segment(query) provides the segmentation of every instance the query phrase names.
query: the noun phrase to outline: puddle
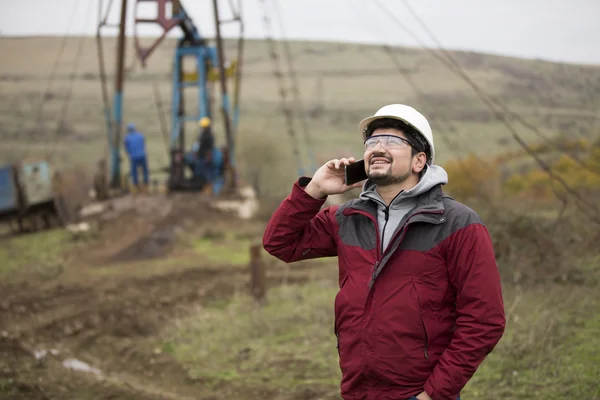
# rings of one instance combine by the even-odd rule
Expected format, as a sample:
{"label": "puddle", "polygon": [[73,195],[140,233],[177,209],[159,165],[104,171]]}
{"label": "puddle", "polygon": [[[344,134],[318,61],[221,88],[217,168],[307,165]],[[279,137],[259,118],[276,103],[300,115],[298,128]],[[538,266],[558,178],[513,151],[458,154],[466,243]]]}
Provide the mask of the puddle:
{"label": "puddle", "polygon": [[102,375],[102,373],[99,369],[95,368],[84,362],[76,359],[66,359],[61,363],[65,368],[77,371],[84,372],[92,373],[96,375]]}
{"label": "puddle", "polygon": [[[85,362],[77,359],[71,358],[67,358],[62,361],[62,366],[73,371],[92,373],[96,375],[101,376],[102,372],[98,369],[91,366]],[[53,349],[50,350],[42,349],[40,350],[36,350],[32,353],[36,359],[41,360],[49,354],[56,356],[60,353],[57,350]]]}

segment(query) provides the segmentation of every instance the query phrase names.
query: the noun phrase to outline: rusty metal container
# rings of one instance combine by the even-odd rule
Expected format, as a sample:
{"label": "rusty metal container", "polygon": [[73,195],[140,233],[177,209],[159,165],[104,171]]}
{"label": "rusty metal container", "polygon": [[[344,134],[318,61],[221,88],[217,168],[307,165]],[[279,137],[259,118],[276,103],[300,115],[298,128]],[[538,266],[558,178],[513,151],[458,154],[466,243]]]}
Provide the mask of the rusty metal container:
{"label": "rusty metal container", "polygon": [[52,169],[49,162],[44,159],[27,159],[16,164],[18,181],[22,191],[24,206],[29,207],[46,203],[53,201],[52,178]]}

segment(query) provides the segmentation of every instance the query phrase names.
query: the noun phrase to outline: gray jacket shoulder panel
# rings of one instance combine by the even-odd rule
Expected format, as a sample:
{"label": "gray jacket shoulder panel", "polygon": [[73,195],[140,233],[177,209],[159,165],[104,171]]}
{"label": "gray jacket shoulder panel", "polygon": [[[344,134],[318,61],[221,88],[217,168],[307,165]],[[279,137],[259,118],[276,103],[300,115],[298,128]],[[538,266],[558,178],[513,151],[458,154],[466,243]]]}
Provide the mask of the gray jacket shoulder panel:
{"label": "gray jacket shoulder panel", "polygon": [[345,209],[350,208],[363,209],[367,211],[370,211],[376,215],[377,207],[370,201],[364,200],[359,198],[355,198],[348,201],[344,203],[339,206],[336,212],[336,218],[338,218],[338,212],[341,216]]}
{"label": "gray jacket shoulder panel", "polygon": [[[354,208],[363,209],[373,212],[370,208],[369,202],[359,199],[353,199],[339,206],[336,211],[335,216],[338,227],[338,234],[339,238],[344,245],[360,247],[365,250],[371,250],[375,248],[377,244],[377,235],[374,224],[369,217],[359,214],[353,214],[346,217],[343,213],[346,208]],[[377,212],[375,207],[374,212]]]}
{"label": "gray jacket shoulder panel", "polygon": [[472,224],[479,223],[483,223],[478,214],[465,205],[445,195],[442,200],[444,208],[444,222],[439,224],[421,223],[417,223],[411,224],[404,239],[399,248],[403,250],[428,251],[432,249],[456,232]]}
{"label": "gray jacket shoulder panel", "polygon": [[[446,195],[442,195],[441,190],[431,190],[423,200],[424,204],[438,203],[444,210],[444,222],[437,224],[422,222],[411,223],[402,242],[398,248],[404,250],[428,251],[456,232],[472,224],[483,224],[481,218],[474,210]],[[374,223],[369,217],[356,213],[349,215],[344,215],[344,210],[351,208],[365,211],[377,219],[377,206],[373,202],[360,199],[353,199],[339,206],[335,213],[335,218],[338,228],[338,235],[342,244],[350,246],[358,246],[366,250],[373,250],[377,244],[377,233]]]}
{"label": "gray jacket shoulder panel", "polygon": [[448,196],[444,196],[443,201],[447,222],[451,224],[453,233],[472,224],[483,224],[481,217],[472,209],[464,204],[459,202]]}

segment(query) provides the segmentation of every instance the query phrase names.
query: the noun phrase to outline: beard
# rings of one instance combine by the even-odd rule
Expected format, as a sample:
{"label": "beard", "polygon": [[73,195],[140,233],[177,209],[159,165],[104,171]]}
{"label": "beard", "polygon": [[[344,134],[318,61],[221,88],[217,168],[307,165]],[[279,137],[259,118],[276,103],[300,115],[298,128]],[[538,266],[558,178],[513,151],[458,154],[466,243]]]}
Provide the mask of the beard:
{"label": "beard", "polygon": [[408,179],[411,175],[412,165],[411,161],[409,167],[406,173],[401,175],[394,175],[392,171],[392,160],[388,159],[390,163],[385,171],[379,170],[371,171],[371,165],[369,168],[367,175],[369,179],[378,186],[383,187],[402,183]]}

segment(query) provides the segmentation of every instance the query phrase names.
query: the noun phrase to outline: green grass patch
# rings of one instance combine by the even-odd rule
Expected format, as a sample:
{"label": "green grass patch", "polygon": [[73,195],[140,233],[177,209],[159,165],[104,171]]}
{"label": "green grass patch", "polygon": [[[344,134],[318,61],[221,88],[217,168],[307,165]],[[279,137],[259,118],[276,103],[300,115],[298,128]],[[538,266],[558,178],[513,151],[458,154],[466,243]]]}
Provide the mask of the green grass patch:
{"label": "green grass patch", "polygon": [[495,350],[485,361],[464,391],[465,397],[514,399],[527,398],[555,400],[571,398],[600,399],[600,343],[597,339],[600,334],[600,296],[597,292],[597,288],[592,290],[575,286],[567,287],[546,285],[538,288],[528,288],[521,293],[511,291],[506,296],[508,321],[505,335]]}
{"label": "green grass patch", "polygon": [[[293,398],[306,390],[311,390],[315,398],[338,399],[340,373],[333,329],[333,299],[337,289],[334,281],[316,281],[304,286],[286,286],[270,290],[268,304],[262,308],[256,306],[248,296],[236,295],[231,302],[207,307],[202,313],[177,324],[178,328],[160,346],[173,355],[186,369],[190,379],[203,381],[216,393],[228,392],[230,398],[255,398],[254,395],[279,393],[282,399]],[[545,285],[522,290],[512,287],[506,287],[505,297],[508,320],[506,333],[494,351],[484,362],[463,391],[463,398],[520,399],[524,398],[556,400],[570,398],[600,399],[600,322],[600,297],[597,290],[578,286]]]}
{"label": "green grass patch", "polygon": [[63,229],[56,229],[30,234],[26,234],[6,239],[0,248],[0,275],[4,279],[8,279],[13,274],[18,275],[22,273],[28,274],[34,272],[38,277],[45,278],[52,278],[59,275],[62,271],[64,262],[63,254],[74,245],[69,233]]}
{"label": "green grass patch", "polygon": [[0,377],[0,393],[3,397],[1,398],[14,398],[19,395],[18,390],[15,386],[15,381],[11,378],[6,378]]}
{"label": "green grass patch", "polygon": [[227,232],[207,232],[202,237],[189,239],[189,244],[195,253],[199,254],[205,259],[213,263],[219,264],[238,265],[244,265],[249,263],[250,259],[249,249],[251,244],[251,240],[247,238],[238,238],[233,233]]}
{"label": "green grass patch", "polygon": [[575,265],[576,267],[574,273],[576,273],[581,281],[587,286],[594,287],[600,286],[600,255],[596,255],[596,256],[585,260],[585,262],[580,262],[579,265]]}
{"label": "green grass patch", "polygon": [[332,393],[331,399],[340,397],[337,393],[340,376],[333,325],[332,302],[336,292],[335,283],[328,281],[318,281],[306,286],[284,286],[271,290],[268,294],[268,304],[259,308],[247,295],[237,295],[227,306],[208,307],[201,314],[177,324],[182,327],[162,343],[162,348],[175,356],[187,370],[190,379],[200,379],[216,392],[220,393],[226,388],[234,393],[234,398],[255,398],[261,393],[279,393],[289,396],[315,390],[321,394]]}

